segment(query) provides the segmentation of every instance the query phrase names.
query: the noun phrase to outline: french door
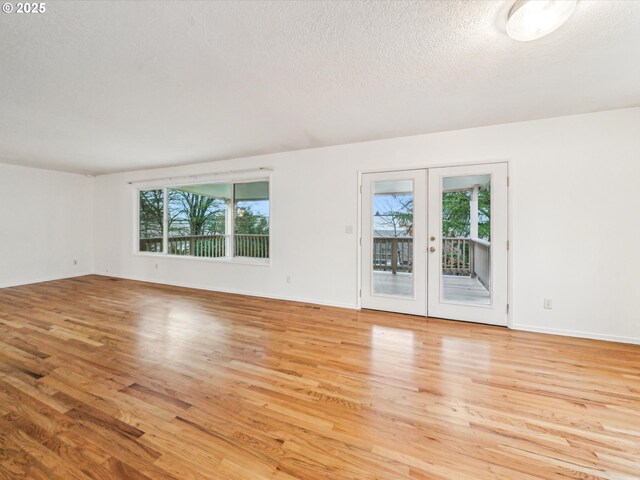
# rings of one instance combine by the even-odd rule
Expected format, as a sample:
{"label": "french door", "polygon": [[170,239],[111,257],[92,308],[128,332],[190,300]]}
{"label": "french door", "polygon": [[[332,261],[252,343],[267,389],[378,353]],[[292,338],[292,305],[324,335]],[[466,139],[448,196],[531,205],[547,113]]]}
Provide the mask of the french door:
{"label": "french door", "polygon": [[362,252],[363,264],[362,305],[366,308],[418,315],[425,315],[426,311],[426,214],[426,170],[412,170],[410,171],[377,173],[363,175],[362,192],[363,199],[362,206]]}
{"label": "french door", "polygon": [[507,325],[507,164],[487,164],[366,174],[362,178],[362,307],[366,308],[498,325]]}

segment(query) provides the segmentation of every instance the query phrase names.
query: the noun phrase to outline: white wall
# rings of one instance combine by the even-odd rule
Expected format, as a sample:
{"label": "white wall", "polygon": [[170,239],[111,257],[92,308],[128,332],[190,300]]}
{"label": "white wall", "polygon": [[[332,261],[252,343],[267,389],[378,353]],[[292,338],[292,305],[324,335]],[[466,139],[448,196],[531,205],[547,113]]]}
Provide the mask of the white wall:
{"label": "white wall", "polygon": [[[640,107],[574,116],[261,156],[239,160],[96,177],[95,191],[95,252],[97,273],[160,282],[351,307],[357,306],[357,234],[345,234],[345,226],[357,226],[358,170],[461,164],[480,161],[509,160],[511,173],[512,327],[640,343],[640,312],[634,301],[640,297],[640,220]],[[150,258],[133,254],[134,210],[132,188],[126,181],[254,167],[272,167],[272,266],[268,267],[171,258]],[[553,310],[543,310],[543,297],[553,298]],[[292,275],[292,284],[286,284],[286,275]]]}
{"label": "white wall", "polygon": [[67,277],[93,272],[93,178],[80,175],[0,164],[0,287],[10,286]]}

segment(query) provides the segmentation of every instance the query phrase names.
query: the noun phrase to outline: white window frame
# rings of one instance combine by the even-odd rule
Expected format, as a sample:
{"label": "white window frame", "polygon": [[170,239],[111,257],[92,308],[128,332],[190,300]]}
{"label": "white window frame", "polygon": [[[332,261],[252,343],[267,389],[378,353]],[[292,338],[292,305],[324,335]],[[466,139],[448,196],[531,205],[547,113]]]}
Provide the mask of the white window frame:
{"label": "white window frame", "polygon": [[[135,186],[133,190],[134,198],[134,237],[133,254],[136,256],[219,263],[232,263],[254,265],[271,266],[273,254],[272,245],[272,175],[247,178],[217,178],[213,180],[205,180],[194,182],[165,182],[161,184],[155,183],[142,183]],[[173,255],[168,253],[168,189],[185,186],[217,184],[218,183],[231,184],[231,201],[226,222],[231,231],[225,234],[229,240],[228,242],[227,255],[223,257],[199,257],[188,255]],[[235,256],[235,185],[243,183],[264,182],[268,182],[269,190],[269,217],[268,221],[269,235],[269,258],[264,258]],[[148,252],[140,251],[140,192],[149,190],[163,190],[163,252]]]}

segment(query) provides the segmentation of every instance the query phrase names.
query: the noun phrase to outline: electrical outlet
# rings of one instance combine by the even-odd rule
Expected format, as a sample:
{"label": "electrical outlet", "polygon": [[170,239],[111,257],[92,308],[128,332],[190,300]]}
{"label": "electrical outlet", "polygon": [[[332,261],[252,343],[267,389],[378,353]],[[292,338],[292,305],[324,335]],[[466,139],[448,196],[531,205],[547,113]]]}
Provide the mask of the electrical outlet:
{"label": "electrical outlet", "polygon": [[345,227],[345,234],[353,234],[353,232],[354,230],[352,225],[348,225],[346,226]]}
{"label": "electrical outlet", "polygon": [[158,270],[159,268],[159,266],[156,262],[155,267],[155,269]]}
{"label": "electrical outlet", "polygon": [[287,275],[286,278],[286,283],[290,284],[292,283],[292,279],[290,275]]}
{"label": "electrical outlet", "polygon": [[548,298],[545,298],[544,301],[543,305],[545,309],[552,309],[552,299]]}

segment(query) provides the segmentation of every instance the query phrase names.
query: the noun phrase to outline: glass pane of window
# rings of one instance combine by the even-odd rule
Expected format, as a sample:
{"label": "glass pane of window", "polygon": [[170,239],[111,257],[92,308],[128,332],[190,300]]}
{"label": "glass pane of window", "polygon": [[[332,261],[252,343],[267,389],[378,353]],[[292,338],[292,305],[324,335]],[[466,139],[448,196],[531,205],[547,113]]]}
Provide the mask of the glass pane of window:
{"label": "glass pane of window", "polygon": [[142,190],[139,193],[139,252],[163,252],[163,227],[164,205],[164,191],[160,189]]}
{"label": "glass pane of window", "polygon": [[228,248],[228,238],[226,225],[228,217],[228,211],[231,201],[231,193],[232,183],[217,183],[213,184],[194,185],[174,187],[167,190],[168,200],[168,254],[214,258],[227,256]]}
{"label": "glass pane of window", "polygon": [[264,181],[240,183],[234,185],[235,211],[235,256],[261,258],[269,258],[269,181]]}
{"label": "glass pane of window", "polygon": [[467,176],[447,177],[443,179],[442,208],[442,299],[447,302],[486,305],[491,304],[491,224],[491,175],[469,175]]}
{"label": "glass pane of window", "polygon": [[398,180],[394,181],[380,181],[374,182],[373,210],[373,227],[372,290],[374,295],[387,295],[412,297],[414,293],[413,260],[413,216],[414,186],[412,180]]}

